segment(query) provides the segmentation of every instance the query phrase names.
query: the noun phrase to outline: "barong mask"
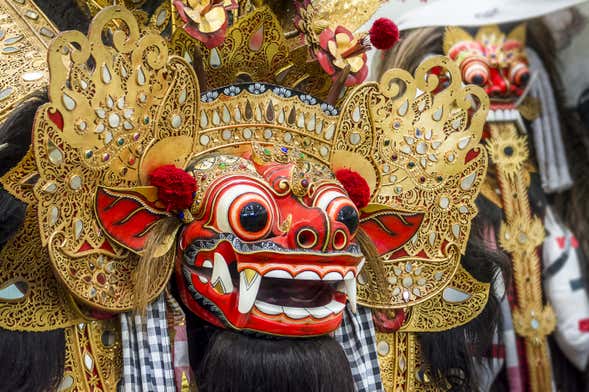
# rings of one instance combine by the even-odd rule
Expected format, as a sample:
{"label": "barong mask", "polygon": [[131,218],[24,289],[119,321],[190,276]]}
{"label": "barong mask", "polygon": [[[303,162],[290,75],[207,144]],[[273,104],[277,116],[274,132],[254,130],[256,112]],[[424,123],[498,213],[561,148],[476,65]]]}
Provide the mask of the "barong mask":
{"label": "barong mask", "polygon": [[[175,263],[162,257],[155,266],[141,295],[150,300],[161,294],[174,269],[182,300],[191,311],[214,325],[271,334],[295,336],[321,335],[337,329],[347,297],[355,307],[356,279],[365,260],[355,239],[361,230],[385,261],[389,286],[383,292],[375,269],[366,268],[359,297],[363,304],[385,308],[402,308],[423,303],[436,307],[442,291],[452,282],[444,298],[479,311],[487,297],[488,287],[475,281],[458,266],[476,209],[473,203],[486,167],[486,155],[478,143],[488,104],[487,97],[478,87],[461,87],[458,69],[446,58],[427,59],[414,78],[404,71],[392,70],[380,82],[350,88],[335,107],[309,94],[259,81],[222,86],[218,77],[208,80],[212,89],[202,94],[189,51],[180,56],[171,55],[166,41],[155,31],[139,25],[129,10],[117,5],[98,12],[86,37],[75,31],[62,33],[49,45],[49,101],[36,112],[32,148],[20,164],[1,179],[5,189],[29,205],[24,232],[30,242],[40,242],[48,254],[54,276],[22,275],[16,262],[4,270],[3,281],[24,287],[22,300],[12,302],[9,309],[33,309],[50,284],[60,287],[86,308],[112,313],[133,309],[137,294],[134,279],[147,248],[153,257],[174,255]],[[44,314],[16,320],[24,330],[73,326],[79,319],[71,301],[60,301],[50,306],[38,306]],[[263,7],[249,15],[263,25],[260,47],[250,41],[240,41],[242,52],[270,51],[265,40],[278,28]],[[33,254],[16,241],[7,245],[3,253],[32,263]],[[295,71],[286,78],[295,86],[313,86],[325,96],[325,77],[310,78],[307,84],[298,84]],[[153,248],[148,241],[164,220],[174,224]],[[247,16],[227,31],[229,37],[238,37],[239,29],[253,29]],[[410,330],[429,330],[437,328],[417,321],[420,313],[416,307]],[[277,61],[266,71],[273,81],[285,65]],[[197,44],[184,38],[173,43],[176,52]],[[222,58],[222,67],[236,69],[237,58]],[[343,181],[337,174],[344,169],[357,181]],[[362,202],[350,197],[359,187],[365,195]],[[216,53],[225,53],[222,43]]]}

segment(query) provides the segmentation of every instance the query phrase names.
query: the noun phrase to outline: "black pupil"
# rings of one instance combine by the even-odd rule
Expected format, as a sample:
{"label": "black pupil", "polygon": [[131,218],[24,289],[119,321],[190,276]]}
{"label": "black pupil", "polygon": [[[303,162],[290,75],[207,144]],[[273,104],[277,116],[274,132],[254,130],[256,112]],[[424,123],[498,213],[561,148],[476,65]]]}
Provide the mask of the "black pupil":
{"label": "black pupil", "polygon": [[240,222],[243,229],[249,232],[256,233],[263,229],[266,225],[268,220],[268,212],[266,208],[259,203],[255,202],[250,202],[241,209],[240,215]]}
{"label": "black pupil", "polygon": [[356,209],[350,206],[344,206],[339,212],[337,216],[337,220],[347,226],[348,229],[351,234],[355,233],[358,227],[359,223],[359,219],[358,214]]}
{"label": "black pupil", "polygon": [[484,84],[484,77],[482,75],[478,74],[474,76],[472,80],[473,83],[480,86]]}

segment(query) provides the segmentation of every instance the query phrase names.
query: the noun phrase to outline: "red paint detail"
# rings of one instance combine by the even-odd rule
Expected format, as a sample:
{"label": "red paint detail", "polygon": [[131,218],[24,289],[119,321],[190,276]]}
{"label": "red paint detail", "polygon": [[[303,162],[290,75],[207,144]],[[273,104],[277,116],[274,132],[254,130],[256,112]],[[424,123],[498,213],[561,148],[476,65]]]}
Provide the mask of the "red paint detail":
{"label": "red paint detail", "polygon": [[115,252],[112,246],[108,240],[106,238],[103,243],[101,245],[100,249],[105,250],[114,254]]}
{"label": "red paint detail", "polygon": [[556,241],[560,249],[564,249],[566,242],[566,237],[562,236],[560,237],[556,237]]}
{"label": "red paint detail", "polygon": [[394,22],[387,18],[378,18],[373,24],[369,32],[371,42],[374,47],[381,50],[387,50],[392,48],[399,40],[399,32],[398,28]]}
{"label": "red paint detail", "polygon": [[586,333],[589,332],[589,318],[585,318],[587,319],[583,319],[579,320],[579,331]]}
{"label": "red paint detail", "polygon": [[47,112],[48,118],[61,130],[63,130],[64,122],[63,117],[60,112],[56,109],[55,108],[53,114],[51,109],[48,109]]}
{"label": "red paint detail", "polygon": [[86,251],[93,250],[93,248],[86,240],[78,250],[77,253],[82,253]]}
{"label": "red paint detail", "polygon": [[465,163],[467,163],[471,161],[476,158],[480,154],[480,150],[478,149],[472,149],[468,151],[465,158]]}
{"label": "red paint detail", "polygon": [[358,209],[365,207],[370,202],[370,189],[366,180],[357,172],[347,169],[341,169],[335,172],[336,177],[342,185]]}
{"label": "red paint detail", "polygon": [[[114,240],[132,250],[138,252],[144,248],[148,237],[145,232],[147,228],[163,217],[168,215],[164,212],[158,213],[152,211],[155,207],[140,195],[131,191],[107,191],[103,188],[99,188],[97,192],[95,203],[97,217],[104,231]],[[111,245],[106,240],[101,247],[104,249],[112,249]],[[146,205],[152,208],[145,209]],[[133,198],[129,197],[133,194]]]}
{"label": "red paint detail", "polygon": [[406,242],[410,240],[417,231],[423,220],[423,213],[408,215],[400,215],[392,210],[385,210],[369,214],[363,214],[361,218],[362,222],[361,227],[372,240],[376,247],[379,254],[382,255],[401,248]]}

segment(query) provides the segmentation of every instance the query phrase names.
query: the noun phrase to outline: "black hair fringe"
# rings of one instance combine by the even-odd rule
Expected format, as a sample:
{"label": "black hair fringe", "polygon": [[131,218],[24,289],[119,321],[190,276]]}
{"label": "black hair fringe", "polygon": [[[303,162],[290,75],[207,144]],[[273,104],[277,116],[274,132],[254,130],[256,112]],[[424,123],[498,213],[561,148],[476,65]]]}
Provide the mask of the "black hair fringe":
{"label": "black hair fringe", "polygon": [[60,31],[71,30],[77,30],[85,33],[87,32],[90,20],[88,16],[84,13],[75,0],[35,0],[35,2],[41,10],[56,26]]}
{"label": "black hair fringe", "polygon": [[65,356],[65,337],[64,330],[60,329],[46,332],[29,332],[9,331],[0,329],[0,379],[0,391],[23,392],[43,392],[56,390],[63,376]]}
{"label": "black hair fringe", "polygon": [[342,347],[332,338],[326,335],[312,338],[292,338],[262,337],[229,330],[215,329],[200,364],[193,364],[200,392],[354,392],[354,384],[349,364]]}

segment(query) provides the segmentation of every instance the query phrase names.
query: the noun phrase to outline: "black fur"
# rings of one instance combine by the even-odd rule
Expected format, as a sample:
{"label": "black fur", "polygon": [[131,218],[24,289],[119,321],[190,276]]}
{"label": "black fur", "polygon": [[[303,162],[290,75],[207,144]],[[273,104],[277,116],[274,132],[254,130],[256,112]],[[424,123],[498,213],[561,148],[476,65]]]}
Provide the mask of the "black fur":
{"label": "black fur", "polygon": [[44,13],[56,26],[60,31],[71,30],[78,30],[86,34],[90,19],[77,5],[75,0],[36,0],[35,2]]}
{"label": "black fur", "polygon": [[[56,389],[63,375],[65,355],[65,338],[63,329],[46,332],[17,332],[0,329],[0,391],[29,392],[43,392]],[[47,101],[45,92],[33,94],[31,99],[20,105],[0,127],[0,175],[4,174],[21,159],[29,148],[34,115],[38,106]],[[0,188],[0,250],[23,222],[26,205],[12,196],[5,190]]]}
{"label": "black fur", "polygon": [[[201,362],[193,365],[200,392],[354,392],[354,385],[348,361],[341,346],[332,338],[328,336],[300,339],[257,337],[229,330],[216,330],[213,334]],[[191,348],[194,344],[203,344],[199,342],[190,343]]]}

